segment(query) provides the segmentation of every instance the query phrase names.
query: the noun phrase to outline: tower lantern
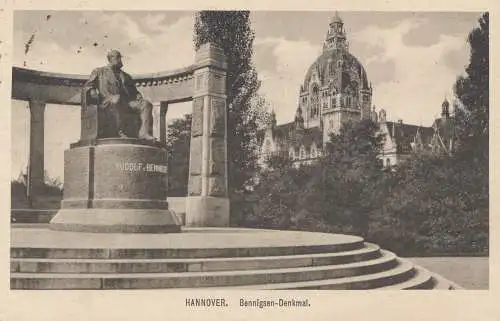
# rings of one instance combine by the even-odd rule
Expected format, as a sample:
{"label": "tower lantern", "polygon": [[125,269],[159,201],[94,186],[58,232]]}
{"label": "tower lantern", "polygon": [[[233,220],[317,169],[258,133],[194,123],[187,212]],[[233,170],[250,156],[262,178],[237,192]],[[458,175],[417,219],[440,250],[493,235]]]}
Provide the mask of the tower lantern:
{"label": "tower lantern", "polygon": [[323,49],[326,50],[343,50],[347,49],[346,35],[345,33],[344,24],[338,12],[336,11],[330,22],[329,27]]}

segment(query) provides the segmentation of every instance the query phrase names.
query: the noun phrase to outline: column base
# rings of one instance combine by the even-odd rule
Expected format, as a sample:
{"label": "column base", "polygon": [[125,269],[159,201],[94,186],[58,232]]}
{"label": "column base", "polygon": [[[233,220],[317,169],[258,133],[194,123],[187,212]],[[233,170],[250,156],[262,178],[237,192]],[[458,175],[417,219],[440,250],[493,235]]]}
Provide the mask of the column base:
{"label": "column base", "polygon": [[88,209],[61,209],[54,218],[50,221],[49,228],[55,230],[79,232],[106,233],[176,233],[181,232],[180,223],[174,213],[168,210],[146,209]]}
{"label": "column base", "polygon": [[229,227],[229,221],[230,205],[229,198],[202,196],[188,196],[186,203],[186,226],[197,227]]}

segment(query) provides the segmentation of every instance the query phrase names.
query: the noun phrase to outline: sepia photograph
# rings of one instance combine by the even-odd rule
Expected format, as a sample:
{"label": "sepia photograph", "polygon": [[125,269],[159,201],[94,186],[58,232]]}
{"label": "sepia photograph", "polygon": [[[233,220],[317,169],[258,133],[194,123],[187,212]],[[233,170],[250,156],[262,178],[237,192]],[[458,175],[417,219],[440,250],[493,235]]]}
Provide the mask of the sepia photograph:
{"label": "sepia photograph", "polygon": [[[489,11],[349,11],[332,9],[320,11],[210,10],[188,11],[69,11],[14,10],[12,24],[10,216],[10,290],[88,290],[111,291],[193,289],[240,290],[490,290],[489,90],[490,62]],[[237,298],[239,307],[309,307],[312,300]],[[185,297],[185,306],[228,306],[226,298]]]}

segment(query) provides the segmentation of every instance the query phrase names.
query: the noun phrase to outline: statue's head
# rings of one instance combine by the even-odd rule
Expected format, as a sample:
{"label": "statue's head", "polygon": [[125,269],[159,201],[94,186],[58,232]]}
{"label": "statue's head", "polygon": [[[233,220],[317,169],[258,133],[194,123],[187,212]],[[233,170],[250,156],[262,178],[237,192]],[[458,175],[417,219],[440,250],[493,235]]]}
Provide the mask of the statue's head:
{"label": "statue's head", "polygon": [[107,55],[107,58],[109,63],[112,67],[121,68],[123,65],[121,57],[122,57],[120,52],[116,50],[110,50]]}

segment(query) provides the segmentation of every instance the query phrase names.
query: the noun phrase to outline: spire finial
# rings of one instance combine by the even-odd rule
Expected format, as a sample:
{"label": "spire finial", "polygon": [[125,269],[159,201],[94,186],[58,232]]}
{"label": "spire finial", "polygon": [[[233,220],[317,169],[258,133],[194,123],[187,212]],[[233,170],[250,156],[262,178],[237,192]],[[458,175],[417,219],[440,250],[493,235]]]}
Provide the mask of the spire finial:
{"label": "spire finial", "polygon": [[334,23],[343,23],[343,22],[338,11],[336,10],[334,13],[334,15],[331,20],[332,25]]}

